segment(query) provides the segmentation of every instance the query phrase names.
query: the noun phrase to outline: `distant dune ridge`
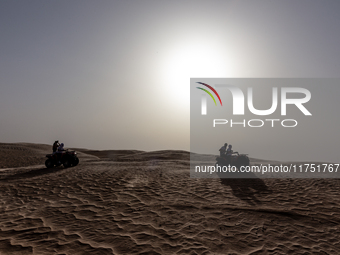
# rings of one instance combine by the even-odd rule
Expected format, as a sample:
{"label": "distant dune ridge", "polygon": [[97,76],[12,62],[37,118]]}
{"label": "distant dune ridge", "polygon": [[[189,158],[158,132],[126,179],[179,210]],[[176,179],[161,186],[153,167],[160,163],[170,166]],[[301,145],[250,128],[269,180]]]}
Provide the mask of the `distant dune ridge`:
{"label": "distant dune ridge", "polygon": [[340,254],[340,198],[339,193],[340,181],[336,179],[198,179],[190,178],[189,167],[190,152],[169,150],[150,152],[131,150],[121,150],[99,151],[83,149],[76,149],[79,153],[80,163],[77,167],[64,169],[63,167],[48,169],[44,168],[45,155],[51,151],[51,145],[19,143],[0,143],[0,254],[258,254]]}
{"label": "distant dune ridge", "polygon": [[110,160],[123,161],[137,161],[160,160],[190,160],[190,153],[186,151],[168,150],[156,151],[148,152],[136,150],[106,150],[100,151],[96,150],[76,149],[78,151],[96,156],[102,159]]}
{"label": "distant dune ridge", "polygon": [[[0,151],[1,155],[0,162],[0,168],[23,167],[42,164],[46,161],[45,155],[51,153],[52,145],[23,143],[0,143]],[[91,150],[79,148],[70,148],[68,149],[76,150],[78,153],[92,155],[100,159],[120,161],[137,161],[160,160],[190,160],[190,153],[185,151],[177,151],[169,150],[150,152],[135,150]]]}

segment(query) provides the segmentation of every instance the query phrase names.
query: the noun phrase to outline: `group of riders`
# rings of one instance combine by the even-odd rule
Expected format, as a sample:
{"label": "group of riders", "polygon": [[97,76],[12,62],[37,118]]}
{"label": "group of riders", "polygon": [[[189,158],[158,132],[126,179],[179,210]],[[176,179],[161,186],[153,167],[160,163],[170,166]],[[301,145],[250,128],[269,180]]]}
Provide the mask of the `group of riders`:
{"label": "group of riders", "polygon": [[233,154],[232,145],[230,144],[225,143],[219,150],[220,152],[220,157],[221,157],[227,160],[227,162],[231,163],[231,158]]}
{"label": "group of riders", "polygon": [[220,153],[220,157],[231,156],[233,153],[232,146],[233,145],[229,144],[229,147],[227,143],[226,143],[219,149]]}

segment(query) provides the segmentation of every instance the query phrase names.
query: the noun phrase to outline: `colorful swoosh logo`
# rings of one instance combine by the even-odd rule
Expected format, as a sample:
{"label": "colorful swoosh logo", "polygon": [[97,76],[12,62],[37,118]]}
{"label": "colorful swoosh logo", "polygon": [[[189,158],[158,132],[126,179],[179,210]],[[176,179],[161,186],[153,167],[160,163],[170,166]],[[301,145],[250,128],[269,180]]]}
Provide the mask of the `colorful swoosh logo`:
{"label": "colorful swoosh logo", "polygon": [[[222,107],[222,102],[219,95],[214,88],[207,84],[200,82],[196,82],[199,84],[203,85],[207,87],[212,91],[213,91],[218,98],[220,102],[220,103]],[[198,87],[197,88],[202,90],[209,94],[212,98],[215,104],[216,105],[217,105],[216,102],[215,98],[213,96],[208,90]]]}

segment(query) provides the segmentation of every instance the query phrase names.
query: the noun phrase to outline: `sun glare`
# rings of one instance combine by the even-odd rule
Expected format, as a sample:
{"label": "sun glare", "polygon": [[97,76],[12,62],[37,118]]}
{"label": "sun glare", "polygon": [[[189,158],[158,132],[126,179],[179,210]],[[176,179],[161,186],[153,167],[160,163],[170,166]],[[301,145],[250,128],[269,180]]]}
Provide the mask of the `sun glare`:
{"label": "sun glare", "polygon": [[162,75],[162,84],[166,85],[167,99],[173,101],[177,106],[184,107],[189,107],[190,101],[190,78],[226,77],[228,73],[227,59],[224,59],[225,54],[212,45],[196,42],[191,43],[193,44],[179,45],[176,47],[172,47],[164,58],[161,71]]}

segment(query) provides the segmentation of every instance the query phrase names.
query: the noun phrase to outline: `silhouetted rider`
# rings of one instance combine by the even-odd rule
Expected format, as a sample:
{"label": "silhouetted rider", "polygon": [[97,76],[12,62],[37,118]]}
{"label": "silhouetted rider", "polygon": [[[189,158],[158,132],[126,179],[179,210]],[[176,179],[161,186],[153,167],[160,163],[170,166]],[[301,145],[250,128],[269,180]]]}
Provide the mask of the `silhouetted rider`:
{"label": "silhouetted rider", "polygon": [[232,160],[231,161],[233,152],[232,148],[232,145],[230,144],[228,147],[227,151],[226,152],[226,158],[228,163],[231,164]]}
{"label": "silhouetted rider", "polygon": [[58,140],[54,142],[52,149],[53,151],[53,155],[55,153],[60,145]]}
{"label": "silhouetted rider", "polygon": [[224,157],[226,154],[226,152],[228,144],[226,143],[219,149],[220,153],[220,157]]}
{"label": "silhouetted rider", "polygon": [[231,156],[233,154],[232,145],[229,145],[227,151],[226,152],[227,156]]}
{"label": "silhouetted rider", "polygon": [[57,152],[57,157],[60,164],[60,162],[61,156],[63,152],[64,151],[65,151],[64,147],[64,143],[61,143],[59,147],[58,148],[56,154]]}

